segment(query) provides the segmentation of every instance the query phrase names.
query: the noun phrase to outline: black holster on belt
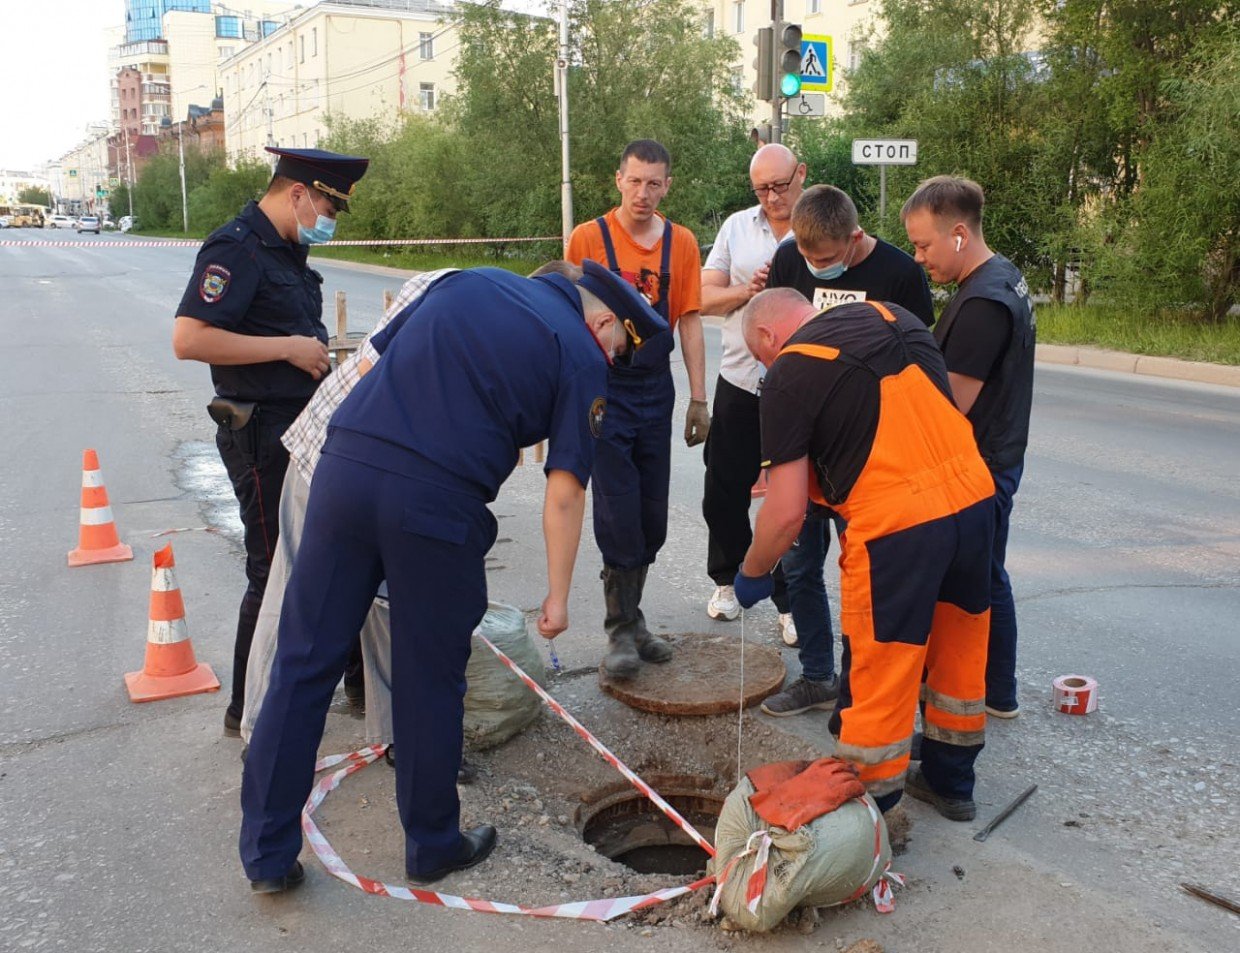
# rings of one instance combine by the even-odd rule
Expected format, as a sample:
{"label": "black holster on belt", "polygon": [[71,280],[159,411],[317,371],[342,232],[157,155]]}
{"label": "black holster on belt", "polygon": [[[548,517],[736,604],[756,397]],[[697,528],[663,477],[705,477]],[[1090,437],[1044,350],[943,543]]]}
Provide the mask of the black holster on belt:
{"label": "black holster on belt", "polygon": [[222,397],[216,397],[207,405],[208,415],[220,426],[235,431],[245,428],[250,422],[256,410],[257,403],[252,401],[245,401]]}

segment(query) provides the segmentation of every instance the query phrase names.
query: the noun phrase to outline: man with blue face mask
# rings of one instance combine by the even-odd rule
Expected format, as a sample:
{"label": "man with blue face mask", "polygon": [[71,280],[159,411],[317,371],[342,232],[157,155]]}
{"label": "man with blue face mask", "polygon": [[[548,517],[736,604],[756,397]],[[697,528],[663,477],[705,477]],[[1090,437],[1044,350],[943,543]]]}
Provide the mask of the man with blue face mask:
{"label": "man with blue face mask", "polygon": [[[874,301],[898,304],[929,325],[933,322],[933,307],[927,279],[910,255],[860,228],[855,204],[845,192],[833,186],[817,185],[805,190],[792,210],[791,223],[795,241],[782,244],[773,258],[766,288],[795,288],[819,311],[854,302]],[[798,540],[780,561],[798,636],[797,647],[803,674],[783,691],[766,699],[760,707],[769,715],[788,716],[814,709],[833,709],[839,690],[835,666],[830,611],[824,581],[824,569],[830,538],[827,520],[835,515],[825,506],[810,504]]]}
{"label": "man with blue face mask", "polygon": [[270,186],[260,200],[248,204],[238,216],[211,234],[200,249],[192,275],[177,311],[172,341],[177,358],[209,363],[216,396],[207,409],[217,426],[216,443],[238,500],[244,532],[248,586],[241,604],[235,642],[231,701],[223,719],[225,735],[239,735],[249,652],[278,536],[278,505],[289,456],[280,438],[315,392],[317,382],[329,372],[326,329],[322,322],[322,276],[307,264],[308,246],[332,239],[337,212],[347,210],[355,184],[365,173],[369,160],[319,150],[267,149],[279,158]]}

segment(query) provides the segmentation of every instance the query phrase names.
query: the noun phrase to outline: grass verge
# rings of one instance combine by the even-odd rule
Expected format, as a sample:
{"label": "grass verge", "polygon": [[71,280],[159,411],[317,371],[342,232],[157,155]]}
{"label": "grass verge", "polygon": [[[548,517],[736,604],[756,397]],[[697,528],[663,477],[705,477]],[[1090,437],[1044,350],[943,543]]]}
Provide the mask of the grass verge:
{"label": "grass verge", "polygon": [[1233,315],[1223,322],[1212,324],[1166,312],[1152,313],[1105,304],[1082,305],[1041,305],[1037,307],[1038,342],[1095,347],[1132,353],[1173,357],[1188,360],[1240,365],[1240,317]]}

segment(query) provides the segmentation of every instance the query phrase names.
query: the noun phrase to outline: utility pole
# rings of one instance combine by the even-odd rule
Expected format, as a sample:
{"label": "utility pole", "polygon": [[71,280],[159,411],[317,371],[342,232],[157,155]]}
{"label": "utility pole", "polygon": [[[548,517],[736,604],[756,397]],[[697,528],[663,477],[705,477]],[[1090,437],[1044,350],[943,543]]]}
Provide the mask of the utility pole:
{"label": "utility pole", "polygon": [[[773,91],[771,101],[771,142],[777,144],[782,142],[782,115],[783,101],[777,87]],[[771,19],[773,32],[778,31],[783,19],[783,0],[771,0]],[[776,65],[773,61],[772,68],[777,69]]]}
{"label": "utility pole", "polygon": [[566,253],[570,236],[574,225],[572,188],[570,173],[569,102],[568,82],[570,49],[569,42],[568,0],[560,0],[560,29],[558,58],[556,64],[557,91],[559,96],[559,124],[561,144],[561,165],[562,241]]}
{"label": "utility pole", "polygon": [[183,137],[183,121],[178,124],[179,162],[179,166],[183,219],[183,231],[188,233],[188,214],[185,169]]}
{"label": "utility pole", "polygon": [[132,163],[127,124],[124,127],[124,139],[126,159],[127,180],[128,182],[127,192],[129,209],[129,215],[132,222],[133,215],[133,191],[134,185]]}

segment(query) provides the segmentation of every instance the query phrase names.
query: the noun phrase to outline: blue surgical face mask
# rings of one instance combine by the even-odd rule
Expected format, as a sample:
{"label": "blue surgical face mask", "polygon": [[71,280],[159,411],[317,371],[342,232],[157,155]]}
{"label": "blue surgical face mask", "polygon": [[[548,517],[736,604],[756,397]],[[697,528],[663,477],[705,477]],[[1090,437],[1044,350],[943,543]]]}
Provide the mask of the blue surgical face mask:
{"label": "blue surgical face mask", "polygon": [[309,228],[301,224],[300,217],[294,209],[298,222],[298,240],[300,244],[309,245],[330,242],[334,236],[336,221],[332,218],[318,213],[314,226]]}
{"label": "blue surgical face mask", "polygon": [[828,266],[824,268],[816,268],[805,258],[806,267],[813,277],[819,280],[831,281],[840,278],[847,270],[847,266],[841,261]]}
{"label": "blue surgical face mask", "polygon": [[808,259],[804,259],[808,270],[817,280],[832,281],[843,276],[848,269],[847,261],[850,256],[856,241],[850,238],[850,245],[842,260],[824,268],[815,268]]}

